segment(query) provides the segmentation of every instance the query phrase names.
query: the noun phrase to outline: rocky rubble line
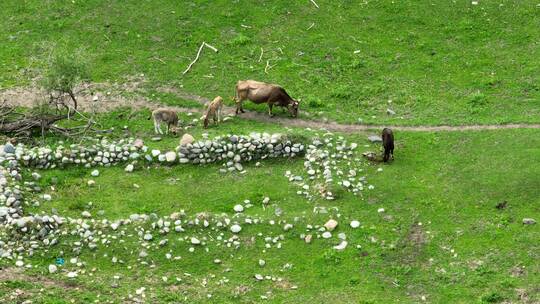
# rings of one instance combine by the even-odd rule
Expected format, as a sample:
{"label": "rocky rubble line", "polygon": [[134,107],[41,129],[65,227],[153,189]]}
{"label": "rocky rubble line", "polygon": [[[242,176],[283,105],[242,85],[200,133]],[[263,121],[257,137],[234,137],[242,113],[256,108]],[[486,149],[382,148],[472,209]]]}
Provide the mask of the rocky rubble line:
{"label": "rocky rubble line", "polygon": [[[293,157],[303,152],[304,146],[299,143],[293,143],[281,135],[253,134],[249,136],[236,136],[218,137],[212,141],[208,140],[195,142],[192,136],[184,137],[176,152],[171,151],[164,153],[157,150],[151,150],[139,139],[121,140],[117,142],[111,142],[105,139],[97,140],[91,146],[71,145],[66,148],[61,144],[54,149],[47,147],[37,147],[29,148],[23,145],[14,146],[8,143],[0,149],[0,226],[8,231],[14,231],[20,234],[29,234],[35,239],[43,239],[67,221],[73,224],[81,225],[83,220],[79,219],[70,219],[57,215],[28,215],[24,213],[23,207],[31,204],[38,205],[38,201],[30,202],[25,200],[24,193],[40,192],[42,190],[32,181],[24,181],[21,173],[23,167],[45,169],[49,169],[71,165],[81,165],[88,167],[103,166],[107,167],[132,160],[131,166],[141,160],[149,163],[156,162],[172,164],[181,164],[185,163],[200,164],[226,160],[230,171],[239,170],[241,162],[270,157]],[[31,175],[35,180],[40,178],[39,174],[35,172]],[[44,193],[43,200],[51,200],[50,195]],[[83,212],[82,217],[87,219],[91,216],[87,212]],[[99,170],[93,170],[92,176],[99,176]],[[55,240],[49,240],[46,245],[55,244]],[[7,251],[1,251],[0,256],[4,256]],[[30,244],[32,248],[36,244]]]}
{"label": "rocky rubble line", "polygon": [[[364,169],[369,164],[357,152],[358,143],[349,143],[343,136],[334,137],[332,133],[325,133],[321,139],[316,138],[308,145],[304,162],[304,172],[298,175],[288,170],[285,174],[289,181],[294,183],[301,189],[296,192],[309,200],[313,200],[319,196],[327,200],[334,200],[335,196],[332,189],[338,189],[353,193],[355,195],[360,195],[365,188],[367,181],[366,175],[360,176]],[[368,185],[367,189],[373,189],[374,185]]]}
{"label": "rocky rubble line", "polygon": [[[29,148],[21,144],[15,147],[9,143],[0,148],[0,164],[15,160],[20,162],[21,166],[40,169],[49,169],[71,165],[81,165],[87,168],[102,166],[108,167],[120,163],[131,161],[132,169],[139,162],[177,164],[206,164],[224,161],[228,171],[243,170],[241,163],[259,159],[283,157],[293,157],[304,154],[304,147],[302,143],[294,143],[281,134],[253,133],[248,136],[228,135],[224,137],[217,137],[212,140],[206,139],[197,141],[189,134],[184,135],[175,151],[162,151],[155,149],[150,150],[141,139],[131,139],[112,142],[105,139],[99,140],[94,138],[94,143],[89,146],[85,146],[73,144],[66,148],[61,144],[54,149],[49,147],[35,147]],[[126,167],[127,171],[133,171]]]}

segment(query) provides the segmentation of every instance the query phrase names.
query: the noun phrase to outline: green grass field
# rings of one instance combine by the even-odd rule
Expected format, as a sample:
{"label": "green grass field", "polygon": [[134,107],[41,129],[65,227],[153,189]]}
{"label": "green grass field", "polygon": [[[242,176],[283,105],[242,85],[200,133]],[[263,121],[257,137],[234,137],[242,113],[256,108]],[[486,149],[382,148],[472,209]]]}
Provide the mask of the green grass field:
{"label": "green grass field", "polygon": [[[133,213],[155,214],[159,218],[184,209],[190,219],[202,211],[216,218],[222,215],[241,222],[247,217],[262,220],[262,224],[244,225],[238,236],[239,248],[225,246],[221,240],[233,237],[231,231],[185,225],[185,231],[162,234],[150,227],[150,222],[120,226],[119,230],[103,229],[111,244],[102,243],[94,250],[84,247],[79,254],[73,250],[80,238],[73,232],[57,236],[59,244],[24,255],[25,269],[15,266],[15,260],[0,258],[0,303],[376,303],[540,303],[540,230],[538,224],[523,225],[523,218],[540,219],[540,132],[536,129],[455,132],[396,132],[395,161],[386,164],[355,161],[374,189],[365,188],[360,197],[339,190],[335,201],[305,199],[285,176],[285,171],[303,172],[304,158],[261,160],[244,164],[247,173],[219,173],[220,165],[138,165],[134,173],[124,173],[124,165],[100,169],[100,177],[91,177],[92,169],[76,167],[38,171],[42,177],[38,184],[53,200],[24,208],[27,214],[54,213],[77,219],[87,210],[95,221],[127,219]],[[307,1],[61,1],[0,1],[0,90],[38,84],[51,54],[57,51],[75,52],[87,60],[91,82],[138,86],[137,91],[124,94],[184,107],[202,106],[178,96],[184,94],[231,97],[236,80],[250,78],[282,84],[293,97],[302,99],[301,119],[330,119],[338,122],[407,125],[540,123],[540,13],[536,1],[426,1],[316,1],[320,8]],[[118,109],[96,115],[99,129],[112,129],[107,138],[141,137],[151,149],[174,150],[180,138],[170,135],[155,143],[149,109]],[[256,132],[286,133],[308,141],[325,131],[293,128],[247,120],[238,117],[204,130],[199,123],[186,131],[197,138]],[[309,245],[300,236],[317,231],[306,226],[323,225],[331,217],[340,222],[331,239],[314,238]],[[366,137],[381,131],[335,134],[358,144],[358,152],[380,151],[380,144],[371,144]],[[203,40],[219,49],[218,54],[206,49],[188,74],[181,76]],[[48,135],[44,140],[37,133],[33,143],[52,145],[76,143],[80,140]],[[235,217],[233,206],[248,199],[254,205]],[[335,250],[339,233],[345,233],[349,246],[343,251]],[[52,275],[47,267],[61,256],[67,263]],[[18,239],[6,238],[5,227],[0,226],[0,246]],[[142,231],[152,231],[153,241],[142,242]],[[186,124],[198,116],[181,113],[181,120]],[[191,245],[191,236],[204,241],[205,245]],[[246,108],[264,112],[266,108],[247,104]],[[350,220],[359,220],[361,228],[350,228]],[[257,281],[256,273],[276,279]],[[78,271],[78,278],[67,278],[68,271]],[[33,169],[24,169],[23,176],[29,180]],[[315,207],[324,207],[329,213],[315,213]],[[387,107],[397,111],[395,116],[386,115]],[[270,197],[270,204],[263,208],[262,198]],[[284,232],[285,223],[294,224],[292,229]],[[506,208],[498,209],[497,204],[507,201]],[[72,257],[83,265],[71,264]]]}
{"label": "green grass field", "polygon": [[[1,41],[0,64],[4,72],[0,76],[0,87],[27,86],[35,77],[39,77],[51,51],[64,50],[78,53],[89,62],[92,82],[126,83],[143,73],[146,81],[142,85],[142,94],[169,104],[187,104],[172,94],[153,95],[160,88],[171,88],[211,98],[216,95],[232,96],[236,81],[240,79],[254,79],[282,84],[293,97],[302,99],[301,108],[312,117],[327,118],[344,122],[357,122],[360,117],[365,123],[384,124],[476,124],[519,122],[540,122],[540,70],[539,65],[540,15],[537,1],[481,1],[477,6],[468,1],[318,1],[320,10],[308,1],[162,1],[159,5],[151,1],[2,1],[0,8]],[[204,40],[218,48],[219,54],[205,48],[200,59],[188,74],[181,76]],[[386,114],[387,107],[398,113],[392,117]],[[265,73],[267,59],[272,67]],[[260,61],[261,48],[265,51]]]}

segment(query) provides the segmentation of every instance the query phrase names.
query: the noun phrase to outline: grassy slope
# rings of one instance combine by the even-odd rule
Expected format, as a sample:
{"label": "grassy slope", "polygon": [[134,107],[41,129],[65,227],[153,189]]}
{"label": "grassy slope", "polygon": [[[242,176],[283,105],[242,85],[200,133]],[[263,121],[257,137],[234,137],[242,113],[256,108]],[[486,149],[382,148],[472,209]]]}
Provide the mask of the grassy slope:
{"label": "grassy slope", "polygon": [[[285,86],[293,96],[303,99],[302,107],[313,113],[324,111],[321,116],[354,123],[359,117],[371,123],[428,124],[453,124],[523,122],[540,122],[539,58],[540,22],[537,1],[481,1],[478,6],[469,1],[317,1],[321,8],[317,9],[307,1],[162,1],[158,4],[154,1],[8,1],[0,2],[0,40],[3,46],[0,52],[0,67],[7,72],[0,75],[0,86],[24,85],[44,63],[47,46],[83,51],[91,64],[93,81],[129,81],[127,77],[144,73],[148,79],[147,90],[149,95],[159,86],[183,87],[185,91],[209,97],[216,95],[230,96],[237,79],[252,78],[279,83]],[[206,49],[201,59],[187,76],[181,78],[181,73],[194,56],[202,40],[212,44],[221,50],[217,55]],[[389,118],[385,113],[388,106],[399,113]],[[163,102],[178,103],[178,98],[163,96]],[[263,61],[258,63],[260,48],[264,48]],[[264,74],[267,59],[273,67]]]}
{"label": "grassy slope", "polygon": [[[399,133],[395,162],[376,173],[377,166],[367,167],[368,180],[376,189],[367,192],[364,201],[348,195],[335,202],[318,201],[316,205],[337,206],[342,216],[339,232],[346,232],[352,247],[342,253],[335,253],[329,248],[335,241],[317,240],[309,246],[296,238],[305,224],[322,224],[329,215],[313,215],[313,205],[295,194],[296,189],[283,178],[283,171],[302,167],[301,161],[281,162],[264,162],[261,168],[248,166],[246,175],[218,175],[216,166],[197,167],[183,166],[138,171],[128,176],[119,168],[107,169],[96,179],[100,192],[89,191],[86,184],[90,172],[86,169],[56,170],[43,172],[45,185],[55,175],[60,181],[54,201],[40,206],[45,211],[55,206],[63,214],[79,215],[89,201],[94,202],[92,214],[104,209],[106,218],[115,218],[135,212],[156,212],[163,215],[182,208],[190,212],[206,211],[231,213],[232,205],[248,198],[257,204],[246,212],[268,219],[275,218],[273,206],[264,212],[258,202],[267,194],[284,212],[283,218],[289,221],[299,215],[300,221],[284,242],[283,250],[271,249],[263,253],[264,242],[259,236],[254,244],[237,251],[209,246],[210,252],[188,253],[186,243],[177,241],[174,233],[168,236],[169,245],[152,253],[154,268],[137,264],[136,257],[139,249],[129,236],[122,247],[112,246],[93,253],[85,251],[81,257],[87,269],[98,268],[92,277],[82,278],[75,284],[82,289],[67,288],[59,300],[58,290],[52,289],[40,298],[45,302],[68,300],[91,301],[100,295],[101,299],[117,299],[143,286],[147,287],[147,296],[163,301],[182,300],[184,291],[191,301],[205,302],[206,293],[212,293],[214,302],[252,302],[271,290],[273,302],[306,302],[321,303],[327,300],[345,303],[363,301],[368,303],[415,302],[424,294],[431,303],[465,303],[502,299],[515,300],[519,289],[524,289],[531,299],[540,300],[536,287],[539,283],[538,248],[539,227],[521,225],[521,219],[539,213],[540,143],[534,130],[510,130],[506,131],[427,134]],[[292,284],[300,286],[298,291],[283,290],[277,284],[253,282],[253,273],[271,274],[283,277]],[[39,274],[64,249],[66,259],[72,255],[62,245],[32,260],[40,265],[35,271]],[[246,239],[261,231],[264,236],[283,233],[278,227],[272,226],[243,227],[242,236]],[[209,287],[203,288],[197,281],[211,274],[228,277],[231,282],[221,287],[214,285],[218,279],[210,279]],[[31,290],[37,286],[13,281],[0,285],[0,292],[16,289]],[[242,122],[224,124],[220,132],[241,132]],[[251,291],[238,299],[232,296],[238,285],[247,285]],[[162,275],[184,278],[183,284],[161,283]],[[353,218],[359,219],[365,228],[353,231],[346,224]],[[138,265],[131,269],[109,262],[112,255],[124,260],[127,265]],[[119,289],[110,288],[114,274],[123,277]],[[169,251],[184,258],[172,263],[163,257]],[[510,203],[508,209],[500,211],[493,207],[504,199]],[[170,139],[153,145],[157,147],[172,146],[175,140]],[[512,277],[513,268],[524,266],[524,274]],[[383,206],[392,219],[386,219],[376,211]],[[267,266],[260,270],[256,265],[259,258],[267,260]],[[364,145],[364,134],[350,137]],[[203,231],[192,230],[187,235],[209,235]],[[139,132],[150,125],[134,125],[134,131]],[[213,258],[223,259],[223,266],[213,265]],[[293,263],[293,269],[282,271],[284,263]],[[130,191],[132,183],[140,184],[141,190]],[[170,185],[167,178],[178,178],[177,183]],[[423,224],[419,230],[412,227],[417,221]],[[414,240],[425,237],[426,244]],[[362,246],[361,251],[353,248],[358,244]],[[378,240],[375,244],[370,241],[372,236]],[[261,125],[254,128],[272,127]],[[62,276],[52,278],[62,280]]]}

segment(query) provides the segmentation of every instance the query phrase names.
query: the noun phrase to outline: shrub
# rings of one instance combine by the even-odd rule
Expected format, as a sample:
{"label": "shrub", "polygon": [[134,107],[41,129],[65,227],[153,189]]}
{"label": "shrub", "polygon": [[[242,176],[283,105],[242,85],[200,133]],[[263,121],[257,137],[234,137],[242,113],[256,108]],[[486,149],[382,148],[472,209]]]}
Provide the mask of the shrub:
{"label": "shrub", "polygon": [[74,53],[70,53],[65,51],[61,51],[53,55],[50,60],[42,82],[43,87],[45,88],[51,98],[51,102],[55,98],[60,98],[65,95],[69,95],[73,102],[76,109],[77,103],[74,91],[76,86],[89,78],[87,67],[85,61],[79,56]]}

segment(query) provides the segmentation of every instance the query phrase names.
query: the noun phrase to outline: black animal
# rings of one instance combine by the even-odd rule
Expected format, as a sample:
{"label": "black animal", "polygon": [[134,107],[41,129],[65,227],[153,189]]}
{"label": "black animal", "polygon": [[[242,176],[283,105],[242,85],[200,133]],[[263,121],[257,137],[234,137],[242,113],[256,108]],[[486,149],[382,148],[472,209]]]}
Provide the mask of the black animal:
{"label": "black animal", "polygon": [[393,161],[394,157],[394,138],[392,130],[388,128],[384,128],[382,132],[382,136],[384,152],[383,161],[386,162],[391,158]]}

